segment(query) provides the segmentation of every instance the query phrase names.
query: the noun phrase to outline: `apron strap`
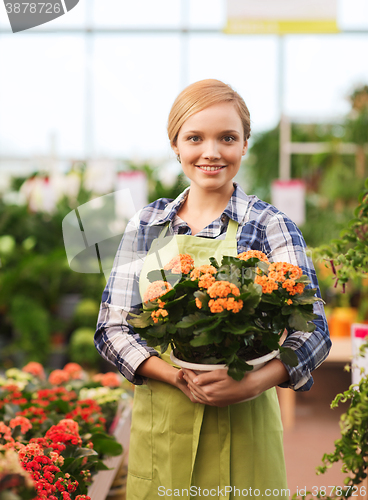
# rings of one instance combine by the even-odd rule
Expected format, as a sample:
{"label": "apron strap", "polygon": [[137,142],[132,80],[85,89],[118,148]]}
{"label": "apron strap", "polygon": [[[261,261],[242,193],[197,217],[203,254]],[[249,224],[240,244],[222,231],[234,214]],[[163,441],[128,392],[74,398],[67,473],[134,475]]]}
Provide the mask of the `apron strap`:
{"label": "apron strap", "polygon": [[159,239],[163,239],[164,238],[169,226],[170,222],[167,222],[161,231],[158,237]]}
{"label": "apron strap", "polygon": [[225,240],[229,241],[231,240],[235,240],[238,227],[238,223],[232,219],[230,217],[229,220],[226,235]]}

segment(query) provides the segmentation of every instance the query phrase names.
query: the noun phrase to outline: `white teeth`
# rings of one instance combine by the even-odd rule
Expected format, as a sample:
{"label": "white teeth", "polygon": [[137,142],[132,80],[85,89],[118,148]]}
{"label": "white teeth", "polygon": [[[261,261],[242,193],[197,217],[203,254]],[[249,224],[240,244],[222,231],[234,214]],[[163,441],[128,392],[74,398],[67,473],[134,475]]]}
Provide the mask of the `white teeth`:
{"label": "white teeth", "polygon": [[213,171],[218,170],[224,167],[220,167],[204,166],[200,166],[201,169],[208,171]]}

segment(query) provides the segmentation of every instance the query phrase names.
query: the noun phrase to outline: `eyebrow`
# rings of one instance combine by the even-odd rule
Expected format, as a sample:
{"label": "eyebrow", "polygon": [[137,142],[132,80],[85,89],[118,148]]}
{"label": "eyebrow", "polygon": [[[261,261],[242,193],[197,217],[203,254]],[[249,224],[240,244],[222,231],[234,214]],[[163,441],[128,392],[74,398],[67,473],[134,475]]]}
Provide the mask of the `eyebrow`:
{"label": "eyebrow", "polygon": [[[219,132],[222,134],[227,134],[234,133],[239,135],[240,133],[239,131],[235,130],[227,130]],[[204,132],[199,131],[191,130],[193,131],[188,131],[184,133],[186,134],[200,134]]]}

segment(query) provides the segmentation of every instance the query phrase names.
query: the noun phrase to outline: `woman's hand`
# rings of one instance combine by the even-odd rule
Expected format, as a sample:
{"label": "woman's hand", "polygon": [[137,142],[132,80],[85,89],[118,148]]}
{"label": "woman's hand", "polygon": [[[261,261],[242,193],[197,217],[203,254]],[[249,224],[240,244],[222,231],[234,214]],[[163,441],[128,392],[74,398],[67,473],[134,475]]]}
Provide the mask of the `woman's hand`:
{"label": "woman's hand", "polygon": [[247,399],[256,397],[266,390],[274,386],[287,381],[289,377],[286,368],[278,359],[274,359],[257,371],[246,373],[241,381],[236,381],[227,374],[227,370],[215,370],[197,375],[191,370],[183,369],[183,377],[188,386],[190,392],[189,396],[192,402],[222,407],[232,404],[238,403]]}
{"label": "woman's hand", "polygon": [[227,374],[227,370],[216,370],[197,375],[191,370],[183,369],[184,377],[190,391],[190,398],[192,402],[221,407],[237,403],[245,399],[258,396],[252,380],[251,374],[246,374],[241,381],[236,381]]}
{"label": "woman's hand", "polygon": [[179,369],[179,370],[175,368],[176,372],[176,374],[173,385],[182,391],[192,402],[196,402],[189,388],[187,383],[184,378],[184,373],[182,369]]}

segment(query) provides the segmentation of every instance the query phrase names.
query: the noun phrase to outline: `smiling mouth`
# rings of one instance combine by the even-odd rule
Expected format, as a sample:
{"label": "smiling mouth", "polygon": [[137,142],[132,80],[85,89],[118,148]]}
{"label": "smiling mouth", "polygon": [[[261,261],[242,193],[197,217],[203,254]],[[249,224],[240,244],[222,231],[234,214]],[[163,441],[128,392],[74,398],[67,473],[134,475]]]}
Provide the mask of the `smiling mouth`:
{"label": "smiling mouth", "polygon": [[210,171],[214,171],[219,170],[223,168],[225,168],[225,166],[206,166],[198,165],[197,167],[203,170]]}

